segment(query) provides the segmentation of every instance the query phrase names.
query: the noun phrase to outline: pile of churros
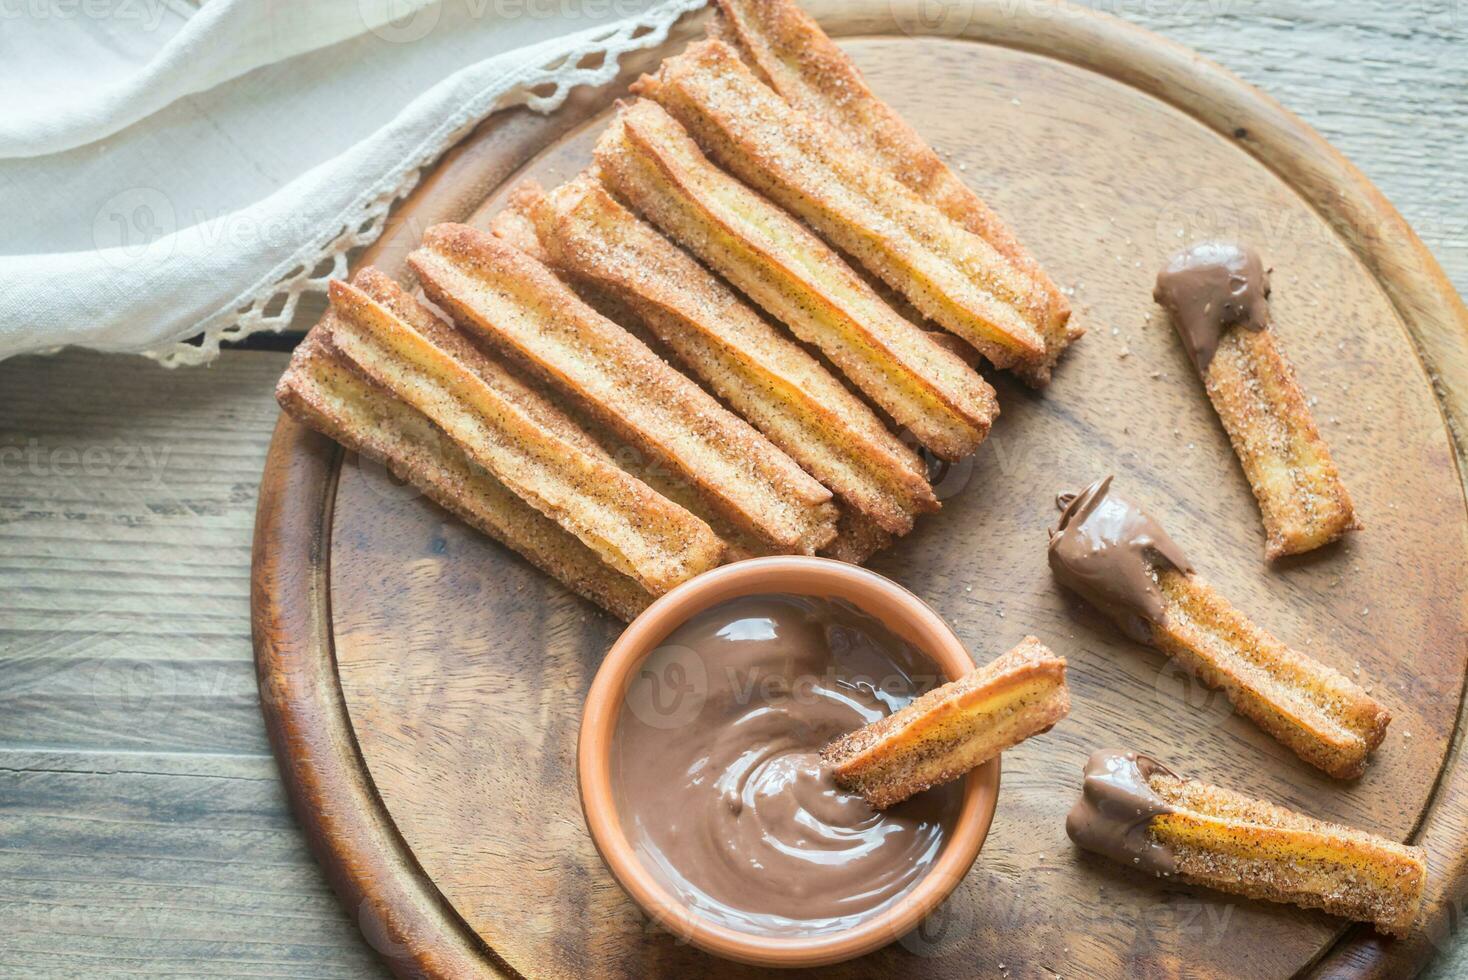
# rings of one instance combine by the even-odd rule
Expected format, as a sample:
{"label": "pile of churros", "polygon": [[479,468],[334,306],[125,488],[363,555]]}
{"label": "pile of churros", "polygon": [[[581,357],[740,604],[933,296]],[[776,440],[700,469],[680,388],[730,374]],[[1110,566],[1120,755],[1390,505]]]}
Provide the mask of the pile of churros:
{"label": "pile of churros", "polygon": [[[330,287],[330,309],[296,352],[277,395],[295,419],[388,466],[447,509],[616,616],[630,620],[654,598],[720,563],[765,554],[824,555],[860,564],[940,507],[923,456],[950,461],[977,451],[1000,410],[993,389],[972,366],[981,360],[1040,387],[1080,332],[1064,296],[1006,225],[866,83],[842,51],[791,0],[718,0],[709,35],[638,81],[596,143],[592,166],[557,188],[519,184],[486,230],[450,223],[430,227],[408,259],[417,292],[369,267]],[[1166,530],[1105,480],[1063,496],[1047,554],[1057,580],[1097,607],[1129,637],[1175,657],[1306,762],[1340,779],[1358,776],[1385,735],[1390,713],[1348,677],[1276,640],[1206,583]],[[1318,820],[1217,787],[1179,778],[1158,761],[1119,750],[1093,756],[1067,829],[1078,844],[1142,870],[1257,898],[1296,902],[1404,933],[1414,921],[1426,878],[1423,851]],[[1158,278],[1155,297],[1169,312],[1259,502],[1270,559],[1319,548],[1360,524],[1268,318],[1268,273],[1254,252],[1209,242],[1176,256]],[[1066,717],[1065,663],[1031,637],[991,664],[830,745],[822,757],[840,783],[882,808],[963,773]]]}
{"label": "pile of churros", "polygon": [[[610,612],[627,619],[668,589],[722,562],[764,554],[818,554],[861,563],[939,507],[922,454],[953,461],[978,449],[999,411],[993,388],[971,366],[981,356],[1039,386],[1076,335],[1064,297],[1008,229],[864,83],[842,51],[793,3],[722,2],[711,34],[636,83],[597,144],[591,168],[558,188],[519,185],[488,230],[450,224],[430,227],[408,259],[420,295],[369,267],[330,287],[331,310],[311,332],[279,385],[279,401],[294,417],[390,467],[441,504]],[[878,289],[891,290],[932,322],[919,323],[896,310]]]}

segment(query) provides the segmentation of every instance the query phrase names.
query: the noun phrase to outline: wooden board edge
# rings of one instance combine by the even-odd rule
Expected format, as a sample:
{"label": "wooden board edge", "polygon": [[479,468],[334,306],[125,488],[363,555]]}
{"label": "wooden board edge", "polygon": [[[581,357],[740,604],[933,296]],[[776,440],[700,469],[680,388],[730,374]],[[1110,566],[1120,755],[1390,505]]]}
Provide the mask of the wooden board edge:
{"label": "wooden board edge", "polygon": [[342,451],[332,442],[282,414],[273,436],[260,486],[251,568],[251,622],[262,714],[296,820],[347,913],[353,916],[369,944],[399,977],[503,978],[517,976],[461,919],[418,866],[377,795],[357,745],[339,683],[329,635],[328,562],[331,512]]}
{"label": "wooden board edge", "polygon": [[1423,912],[1411,935],[1399,941],[1385,938],[1366,925],[1354,924],[1343,931],[1341,938],[1320,957],[1308,975],[1320,978],[1393,978],[1415,976],[1435,958],[1447,952],[1455,941],[1462,941],[1468,911],[1468,774],[1462,764],[1465,728],[1468,723],[1468,680],[1460,694],[1457,722],[1442,771],[1427,808],[1411,839],[1428,848],[1429,877]]}
{"label": "wooden board edge", "polygon": [[[1185,47],[1110,15],[1056,1],[1021,8],[1001,0],[980,0],[964,5],[962,23],[929,17],[923,0],[802,0],[832,36],[875,35],[944,36],[1001,45],[1052,57],[1101,73],[1167,102],[1231,139],[1281,177],[1318,211],[1345,215],[1334,226],[1366,269],[1383,285],[1434,385],[1457,450],[1460,484],[1468,448],[1468,310],[1436,260],[1392,205],[1357,168],[1298,117],[1234,74]],[[311,791],[333,777],[319,769],[299,777],[298,730],[272,714],[266,670],[275,678],[288,665],[314,697],[329,685],[346,723],[329,649],[275,652],[262,646],[262,622],[281,623],[289,613],[316,645],[326,641],[321,607],[310,607],[314,586],[293,581],[283,556],[315,555],[312,577],[323,575],[321,540],[284,542],[279,529],[267,539],[278,554],[262,563],[268,482],[275,482],[272,496],[282,494],[285,477],[312,487],[285,453],[312,455],[331,450],[306,444],[313,434],[282,418],[262,479],[252,578],[252,608],[263,712],[298,817],[347,909],[359,908],[365,935],[394,936],[405,926],[404,941],[429,937],[422,929],[444,928],[437,940],[463,942],[480,954],[475,969],[507,970],[451,910],[418,869],[374,794],[347,724],[353,780],[377,810],[369,819],[333,815],[378,835],[383,852],[358,850],[345,859],[307,818]],[[1457,726],[1434,795],[1414,837],[1429,846],[1433,866],[1424,915],[1412,939],[1386,942],[1366,928],[1348,928],[1312,969],[1316,976],[1407,976],[1421,968],[1455,933],[1468,897],[1468,770],[1457,765],[1468,710],[1460,695]],[[394,211],[399,216],[355,264],[376,262],[389,274],[402,275],[404,257],[428,223],[465,218],[479,199],[510,175],[497,168],[509,140],[522,160],[596,113],[599,97],[582,89],[550,118],[517,108],[491,116],[453,149]],[[421,923],[382,917],[386,908],[404,916],[411,905],[384,905],[371,900],[360,874],[397,857],[411,874],[416,899],[431,891],[439,922]],[[474,975],[436,963],[439,950],[392,940],[410,954],[385,957],[398,975]],[[279,590],[287,582],[309,597],[271,595],[274,613],[262,619],[263,585]],[[695,34],[703,18],[695,16],[682,21],[668,44]],[[307,758],[308,770],[342,747],[309,743],[320,755]],[[318,501],[328,508],[327,485],[335,475],[322,471]],[[278,525],[282,509],[298,502],[273,503],[270,517]],[[327,704],[310,708],[314,722],[324,722]],[[324,536],[324,509],[313,519]],[[635,59],[618,81],[640,69]],[[305,677],[325,665],[330,675]],[[287,642],[276,634],[265,645]]]}

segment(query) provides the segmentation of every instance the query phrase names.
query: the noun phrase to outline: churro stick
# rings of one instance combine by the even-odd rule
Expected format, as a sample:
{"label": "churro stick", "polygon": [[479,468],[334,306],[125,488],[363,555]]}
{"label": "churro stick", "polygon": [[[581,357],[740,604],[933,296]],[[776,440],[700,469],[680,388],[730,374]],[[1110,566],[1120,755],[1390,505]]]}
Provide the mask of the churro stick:
{"label": "churro stick", "polygon": [[1035,381],[1044,384],[1056,359],[1084,330],[1070,320],[1070,303],[1006,224],[937,154],[905,120],[872,92],[853,63],[809,15],[791,0],[719,0],[719,10],[710,21],[709,34],[728,42],[780,96],[796,108],[825,122],[854,152],[866,158],[964,228],[984,239],[1042,294],[1044,310],[1040,325],[1046,341],[1046,360],[1035,369]]}
{"label": "churro stick", "polygon": [[1307,552],[1363,527],[1330,453],[1317,428],[1294,371],[1279,348],[1273,332],[1234,331],[1223,340],[1206,376],[1205,387],[1225,428],[1259,504],[1266,533],[1266,556],[1270,559]]}
{"label": "churro stick", "polygon": [[[588,422],[588,430],[610,448],[619,466],[655,490],[706,522],[726,545],[724,560],[729,562],[777,554],[769,543],[730,523],[686,483],[669,472],[666,467],[622,442],[603,426]],[[839,509],[836,536],[818,551],[818,555],[854,564],[863,564],[879,551],[891,546],[894,536],[878,527],[860,513],[842,505]]]}
{"label": "churro stick", "polygon": [[534,210],[544,200],[545,190],[534,178],[525,178],[512,187],[504,206],[489,220],[488,227],[494,236],[518,249],[549,268],[573,288],[579,297],[604,317],[621,326],[665,359],[672,357],[665,345],[647,329],[633,309],[607,289],[600,287],[589,278],[574,276],[571,270],[558,264],[548,251],[535,224]]}
{"label": "churro stick", "polygon": [[896,313],[844,260],[788,214],[709,163],[680,125],[655,103],[641,100],[625,105],[595,147],[598,176],[613,194],[720,274],[803,341],[819,349],[860,390],[936,455],[952,460],[971,453],[982,442],[999,410],[991,387],[955,355],[934,343],[925,331]]}
{"label": "churro stick", "polygon": [[406,295],[385,276],[365,270],[356,277],[361,286],[334,280],[329,286],[331,309],[316,329],[324,331],[336,349],[366,375],[431,420],[471,459],[613,566],[656,595],[719,563],[725,546],[705,523],[621,470],[573,423]]}
{"label": "churro stick", "polygon": [[528,179],[516,184],[511,190],[504,207],[491,218],[490,229],[492,233],[543,264],[551,265],[552,261],[539,237],[533,218],[533,211],[543,197],[543,190],[536,181]]}
{"label": "churro stick", "polygon": [[1035,378],[1048,357],[1043,333],[1047,306],[1043,293],[982,238],[966,230],[859,153],[853,153],[828,126],[790,106],[757,78],[730,47],[715,39],[694,44],[633,85],[633,91],[661,103],[721,165],[798,216],[906,298],[926,316],[971,343],[999,367],[1019,366]]}
{"label": "churro stick", "polygon": [[1269,323],[1267,274],[1257,253],[1240,246],[1213,242],[1200,244],[1174,257],[1159,276],[1154,297],[1168,309],[1238,457],[1259,505],[1266,532],[1266,554],[1269,559],[1307,552],[1361,527],[1328,449],[1320,435],[1294,371],[1280,349]]}
{"label": "churro stick", "polygon": [[1363,773],[1370,752],[1381,743],[1391,715],[1346,676],[1288,647],[1248,619],[1194,573],[1185,555],[1149,515],[1109,490],[1109,476],[1067,500],[1058,528],[1053,531],[1049,548],[1050,564],[1059,582],[1075,590],[1113,620],[1130,638],[1150,644],[1178,659],[1211,686],[1222,689],[1238,711],[1311,764],[1338,778],[1352,778]]}
{"label": "churro stick", "polygon": [[615,570],[578,539],[524,501],[471,459],[423,414],[356,371],[344,357],[334,351],[326,334],[314,331],[297,348],[277,388],[277,399],[287,414],[360,455],[384,463],[394,474],[418,487],[430,499],[471,526],[508,547],[571,590],[628,622],[654,598],[631,578]]}
{"label": "churro stick", "polygon": [[1354,778],[1364,771],[1369,754],[1384,738],[1390,718],[1388,711],[1342,674],[1290,648],[1253,623],[1199,577],[1168,568],[1157,573],[1166,617],[1152,628],[1152,645],[1178,659],[1210,686],[1223,690],[1238,710],[1309,763],[1338,778]]}
{"label": "churro stick", "polygon": [[[577,420],[613,457],[621,468],[707,523],[726,544],[724,560],[730,562],[779,553],[769,542],[730,522],[721,511],[709,506],[709,500],[661,461],[628,442],[598,418],[581,413]],[[492,233],[550,266],[560,275],[569,275],[567,270],[556,265],[542,243],[530,213],[545,195],[537,182],[528,179],[513,189],[505,209],[497,213],[490,223]],[[605,316],[629,326],[641,325],[627,306],[588,280],[575,283],[582,296]],[[837,536],[818,552],[826,555],[841,542],[845,512],[837,517]],[[651,343],[658,342],[655,337],[638,333],[639,338]]]}
{"label": "churro stick", "polygon": [[574,415],[576,422],[608,452],[618,467],[705,522],[725,544],[724,563],[782,553],[768,541],[729,521],[721,510],[711,505],[710,500],[680,474],[670,469],[660,458],[653,456],[622,438],[619,433],[598,419],[583,412]]}
{"label": "churro stick", "polygon": [[552,267],[624,303],[687,369],[835,494],[891,534],[906,534],[917,513],[936,510],[939,505],[914,453],[884,427],[878,418],[805,351],[785,338],[712,274],[618,203],[599,182],[585,175],[552,191],[530,211]]}
{"label": "churro stick", "polygon": [[844,508],[838,520],[838,532],[836,538],[819,553],[823,556],[861,566],[877,553],[891,546],[894,540],[893,535],[879,527],[863,514]]}
{"label": "churro stick", "polygon": [[429,296],[468,329],[478,332],[537,371],[632,444],[662,462],[701,493],[732,522],[787,552],[812,553],[835,537],[835,515],[829,492],[759,433],[670,366],[629,333],[585,304],[544,265],[497,238],[462,225],[438,225],[427,230],[421,246],[407,258]]}
{"label": "churro stick", "polygon": [[[733,561],[773,554],[768,543],[731,524],[715,511],[683,481],[672,476],[665,467],[624,443],[603,426],[593,424],[590,431],[606,445],[611,446],[619,466],[706,522],[726,544],[725,561]],[[505,208],[491,220],[491,229],[494,234],[565,273],[543,246],[530,213],[544,195],[537,183],[528,180],[513,189]],[[819,551],[819,555],[854,564],[862,564],[879,551],[891,546],[894,536],[861,512],[843,504],[837,517],[837,536]],[[602,303],[610,297],[600,291],[596,299]],[[589,280],[582,279],[581,286],[595,285]],[[775,342],[784,342],[776,335]],[[948,334],[942,339],[953,340]]]}
{"label": "churro stick", "polygon": [[1066,660],[1055,656],[1032,635],[989,664],[925,694],[893,714],[834,741],[822,749],[821,758],[841,787],[859,793],[873,806],[882,810],[930,787],[955,779],[1027,738],[1046,731],[1069,713],[1069,694],[1065,679]]}
{"label": "churro stick", "polygon": [[[625,446],[618,446],[615,455],[620,465],[656,490],[704,520],[726,543],[726,561],[733,561],[770,554],[768,545],[731,526],[679,481],[667,479],[664,469]],[[860,511],[843,504],[838,517],[836,537],[819,551],[819,555],[854,564],[863,564],[878,552],[891,546],[895,536]],[[544,261],[554,266],[552,256],[545,251],[530,214],[543,195],[539,185],[532,181],[526,181],[513,190],[506,207],[491,220],[492,232],[524,251],[542,256]],[[607,445],[616,445],[616,438],[602,427],[595,429]],[[952,335],[942,334],[934,338],[959,343]],[[596,297],[599,303],[610,299],[603,292]],[[590,282],[584,279],[580,284],[584,289]]]}
{"label": "churro stick", "polygon": [[1374,924],[1379,931],[1401,937],[1408,934],[1420,911],[1427,874],[1425,849],[1320,820],[1231,790],[1180,777],[1152,758],[1119,750],[1101,750],[1092,755],[1085,768],[1083,794],[1067,817],[1067,834],[1080,846],[1138,870],[1255,899],[1288,903]]}

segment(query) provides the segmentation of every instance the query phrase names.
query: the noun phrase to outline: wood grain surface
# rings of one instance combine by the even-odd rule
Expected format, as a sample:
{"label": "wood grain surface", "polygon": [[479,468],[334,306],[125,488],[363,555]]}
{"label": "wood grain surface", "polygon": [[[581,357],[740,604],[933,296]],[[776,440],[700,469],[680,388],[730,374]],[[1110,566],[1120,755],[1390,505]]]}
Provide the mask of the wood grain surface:
{"label": "wood grain surface", "polygon": [[[340,909],[289,814],[259,719],[248,636],[248,558],[258,476],[277,413],[270,393],[284,356],[228,350],[208,369],[169,373],[142,359],[78,353],[13,359],[0,365],[0,843],[0,973],[19,976],[382,976],[373,945],[357,928],[367,917]],[[1468,18],[1453,0],[1400,5],[1383,2],[1181,3],[1101,3],[1099,7],[1159,31],[1227,65],[1299,113],[1367,172],[1429,244],[1460,289],[1468,289],[1468,186],[1442,178],[1468,147],[1468,60],[1457,56],[1468,36]],[[1424,939],[1442,956],[1427,974],[1440,980],[1468,970],[1461,904]],[[159,471],[140,465],[81,468],[83,451],[119,447],[169,460]],[[1466,819],[1463,792],[1448,785],[1437,817],[1423,827],[1428,842]],[[1005,962],[1013,977],[1051,976],[1040,962]],[[976,961],[973,974],[997,975],[997,964]],[[1022,783],[1010,772],[1004,790],[1011,796]]]}
{"label": "wood grain surface", "polygon": [[[1409,334],[1441,310],[1442,350],[1456,357],[1462,311],[1432,280],[1433,267],[1388,213],[1363,226],[1379,201],[1343,164],[1269,105],[1190,64],[1183,69],[1198,86],[1178,109],[1135,88],[1169,63],[1122,44],[1098,51],[1094,23],[1038,24],[1007,16],[983,27],[1009,45],[916,37],[856,38],[848,46],[874,85],[964,172],[984,175],[989,196],[1073,296],[1091,332],[1042,397],[998,379],[1004,414],[982,453],[941,482],[946,509],[874,566],[928,598],[983,658],[1030,630],[1070,657],[1078,709],[1054,734],[1008,753],[1000,814],[979,863],[933,923],[870,958],[829,972],[846,976],[921,966],[932,975],[969,975],[975,963],[1037,964],[1061,974],[1281,975],[1308,968],[1341,937],[1341,924],[1324,916],[1161,886],[1076,854],[1062,832],[1082,761],[1094,746],[1119,743],[1149,751],[1203,777],[1402,839],[1414,834],[1447,758],[1461,695],[1468,532],[1452,443]],[[342,468],[330,524],[331,627],[342,692],[366,767],[406,846],[456,914],[514,970],[535,976],[709,971],[739,975],[647,926],[602,868],[581,827],[570,766],[579,697],[617,626],[368,467]],[[1132,647],[1052,586],[1042,550],[1054,493],[1112,470],[1167,523],[1207,576],[1278,635],[1363,680],[1396,714],[1393,734],[1364,779],[1344,786],[1311,771],[1155,655]],[[1169,326],[1152,312],[1149,284],[1157,266],[1181,241],[1214,233],[1249,237],[1276,267],[1276,326],[1310,390],[1371,533],[1304,561],[1264,568],[1254,503]],[[577,172],[602,122],[595,118],[561,134],[523,170],[552,184]],[[1422,958],[1402,943],[1356,964],[1366,974]],[[871,29],[881,12],[844,7],[851,31]],[[1022,50],[1044,47],[1133,83]],[[419,201],[436,210],[451,185],[428,184]],[[465,151],[497,162],[497,145],[487,142]],[[1459,854],[1446,851],[1444,873],[1457,878]],[[1424,571],[1400,589],[1403,563]],[[588,910],[568,925],[560,909]]]}
{"label": "wood grain surface", "polygon": [[54,357],[23,357],[0,365],[0,875],[0,976],[13,977],[260,975],[342,978],[384,975],[376,954],[328,887],[291,815],[262,722],[250,648],[248,582],[256,489],[277,414],[271,391],[287,360],[283,354],[238,352],[209,370],[167,372],[144,360],[73,352]]}

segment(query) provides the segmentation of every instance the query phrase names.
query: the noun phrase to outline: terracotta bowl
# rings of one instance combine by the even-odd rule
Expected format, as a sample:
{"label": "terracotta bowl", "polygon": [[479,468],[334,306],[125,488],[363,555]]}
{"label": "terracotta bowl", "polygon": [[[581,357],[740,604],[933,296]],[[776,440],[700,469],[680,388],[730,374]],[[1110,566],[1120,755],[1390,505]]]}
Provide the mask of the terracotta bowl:
{"label": "terracotta bowl", "polygon": [[646,609],[614,643],[597,673],[587,698],[578,741],[578,775],[582,807],[590,834],[603,859],[626,892],[656,922],[679,939],[718,956],[760,966],[807,967],[835,963],[870,952],[907,934],[956,887],[973,863],[989,830],[998,795],[1000,768],[997,758],[968,775],[957,822],[932,868],[903,897],[846,930],[809,937],[763,936],[731,929],[708,919],[661,884],[638,858],[623,831],[613,792],[610,759],[614,733],[635,668],[677,627],[702,610],[738,596],[777,593],[843,599],[873,617],[928,656],[950,680],[970,671],[975,663],[955,634],[925,602],[892,581],[860,567],[820,558],[785,556],[742,561],[708,572],[676,588]]}

